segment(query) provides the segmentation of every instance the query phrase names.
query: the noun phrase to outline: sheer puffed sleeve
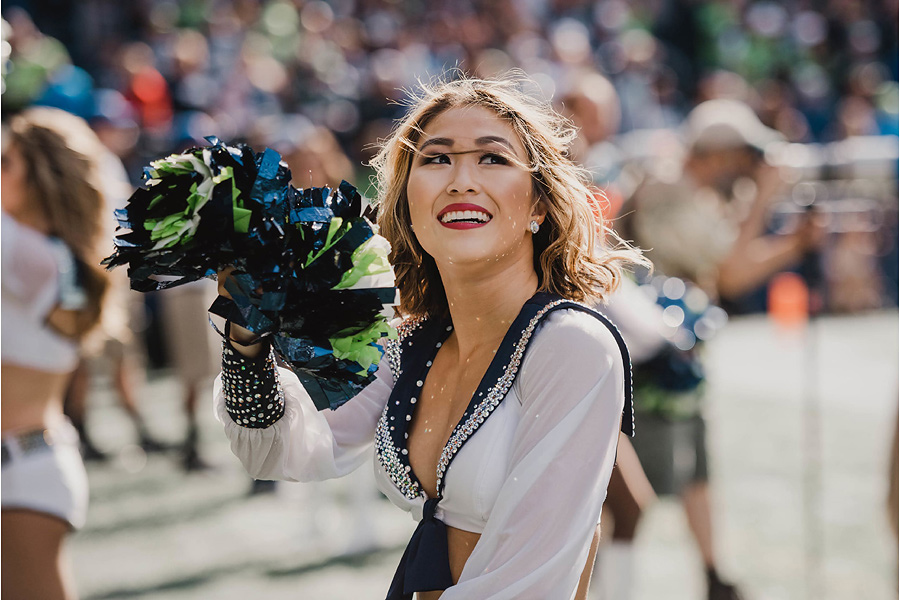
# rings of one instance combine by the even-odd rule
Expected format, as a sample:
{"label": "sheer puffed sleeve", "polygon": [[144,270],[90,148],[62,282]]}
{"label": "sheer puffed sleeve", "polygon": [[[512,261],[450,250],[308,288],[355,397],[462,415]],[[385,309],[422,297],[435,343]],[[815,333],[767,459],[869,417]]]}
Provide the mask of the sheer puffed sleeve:
{"label": "sheer puffed sleeve", "polygon": [[586,561],[612,471],[624,399],[623,357],[610,331],[593,316],[567,309],[549,317],[527,351],[515,388],[524,410],[514,438],[510,468],[485,528],[457,583],[442,595],[442,600],[567,599],[574,595]]}
{"label": "sheer puffed sleeve", "polygon": [[315,481],[343,476],[360,466],[368,456],[367,450],[373,446],[375,427],[392,389],[392,377],[387,359],[381,361],[374,381],[356,396],[336,410],[319,411],[292,371],[278,367],[278,381],[283,392],[284,412],[274,423],[264,428],[252,428],[236,424],[233,408],[231,414],[226,406],[226,396],[223,392],[222,375],[216,378],[214,388],[214,408],[216,417],[223,425],[233,453],[239,458],[250,475],[256,479],[298,481]]}

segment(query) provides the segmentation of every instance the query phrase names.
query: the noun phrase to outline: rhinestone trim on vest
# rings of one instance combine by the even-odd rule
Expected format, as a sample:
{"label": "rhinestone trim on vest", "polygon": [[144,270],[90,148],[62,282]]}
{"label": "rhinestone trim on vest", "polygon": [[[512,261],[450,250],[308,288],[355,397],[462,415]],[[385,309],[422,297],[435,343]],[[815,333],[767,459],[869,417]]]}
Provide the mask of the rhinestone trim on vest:
{"label": "rhinestone trim on vest", "polygon": [[412,317],[402,321],[397,327],[397,339],[391,339],[386,341],[385,348],[385,353],[387,356],[394,384],[396,384],[402,371],[401,366],[401,345],[410,335],[427,320],[423,317]]}
{"label": "rhinestone trim on vest", "polygon": [[388,405],[386,405],[376,429],[375,442],[375,449],[379,460],[390,479],[406,498],[414,499],[422,494],[419,484],[410,477],[411,467],[404,465],[401,461],[397,449],[392,440],[389,429],[394,427],[388,425]]}
{"label": "rhinestone trim on vest", "polygon": [[[393,442],[390,432],[394,426],[389,424],[388,409],[390,404],[386,404],[376,428],[375,439],[375,450],[379,461],[394,484],[408,499],[414,499],[421,494],[420,485],[410,477],[411,468],[403,464],[400,458],[398,449]],[[420,317],[406,319],[397,326],[398,339],[386,341],[385,353],[388,359],[394,384],[396,384],[402,372],[401,363],[402,345],[412,333],[424,323],[427,319]]]}

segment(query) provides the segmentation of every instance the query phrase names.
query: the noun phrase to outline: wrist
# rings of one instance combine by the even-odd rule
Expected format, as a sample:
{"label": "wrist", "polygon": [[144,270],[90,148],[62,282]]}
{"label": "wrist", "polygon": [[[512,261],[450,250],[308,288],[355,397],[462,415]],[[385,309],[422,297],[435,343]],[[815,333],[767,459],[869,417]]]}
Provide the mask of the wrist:
{"label": "wrist", "polygon": [[245,328],[228,321],[225,326],[225,337],[227,345],[235,351],[248,358],[255,358],[268,348],[268,344],[264,338]]}

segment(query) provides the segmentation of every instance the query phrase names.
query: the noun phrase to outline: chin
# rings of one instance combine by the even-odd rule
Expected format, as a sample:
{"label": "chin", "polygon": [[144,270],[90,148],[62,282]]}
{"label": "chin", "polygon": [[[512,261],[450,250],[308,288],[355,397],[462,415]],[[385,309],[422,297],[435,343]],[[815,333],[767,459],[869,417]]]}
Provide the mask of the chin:
{"label": "chin", "polygon": [[505,259],[509,259],[521,251],[521,247],[498,247],[493,244],[484,244],[470,243],[465,247],[443,248],[434,253],[429,252],[438,266],[470,266],[474,268],[501,264]]}
{"label": "chin", "polygon": [[481,264],[489,262],[493,259],[493,255],[486,254],[469,250],[461,251],[447,251],[445,250],[434,253],[430,253],[439,267],[446,266],[451,266],[455,267]]}

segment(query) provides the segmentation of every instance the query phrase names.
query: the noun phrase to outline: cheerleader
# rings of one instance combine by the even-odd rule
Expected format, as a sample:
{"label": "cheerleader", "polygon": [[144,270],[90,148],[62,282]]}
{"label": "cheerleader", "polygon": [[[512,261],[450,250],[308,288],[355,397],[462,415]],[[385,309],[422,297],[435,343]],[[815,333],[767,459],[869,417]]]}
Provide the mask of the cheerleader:
{"label": "cheerleader", "polygon": [[52,600],[74,598],[66,566],[63,544],[68,534],[84,525],[88,498],[87,478],[79,452],[77,433],[63,414],[63,399],[70,376],[78,364],[80,343],[99,320],[108,276],[99,266],[104,204],[94,161],[99,142],[83,120],[57,109],[30,109],[14,118],[4,138],[2,165],[2,316],[2,490],[2,594],[10,598]]}
{"label": "cheerleader", "polygon": [[[425,88],[372,161],[379,179],[379,231],[389,242],[400,298],[399,338],[388,342],[374,382],[337,410],[319,412],[293,373],[275,366],[272,348],[245,329],[232,325],[224,350],[222,374],[216,383],[215,409],[236,454],[254,478],[305,481],[339,477],[360,466],[374,445],[376,478],[382,493],[419,523],[389,586],[386,598],[432,600],[585,598],[599,535],[599,517],[616,455],[618,432],[633,433],[629,361],[623,341],[611,323],[587,304],[606,298],[620,281],[622,264],[642,259],[624,243],[614,248],[594,243],[601,236],[591,210],[585,175],[566,156],[575,130],[546,104],[522,92],[523,81],[463,79]],[[220,293],[226,296],[227,271],[220,275]]]}

